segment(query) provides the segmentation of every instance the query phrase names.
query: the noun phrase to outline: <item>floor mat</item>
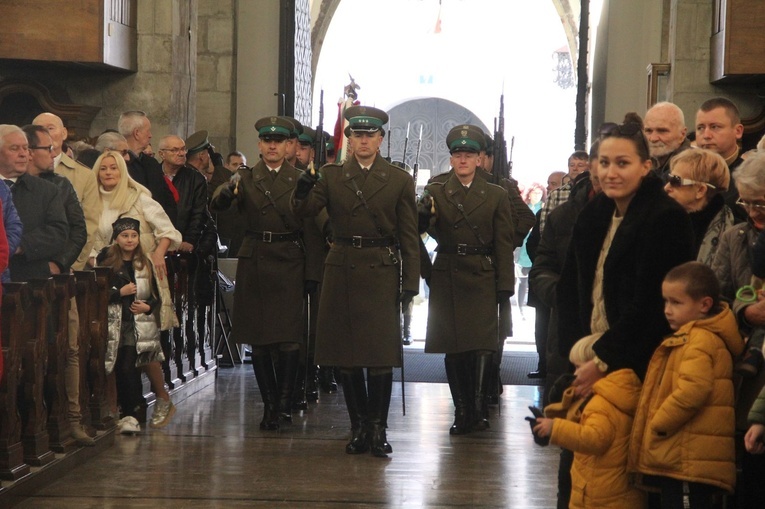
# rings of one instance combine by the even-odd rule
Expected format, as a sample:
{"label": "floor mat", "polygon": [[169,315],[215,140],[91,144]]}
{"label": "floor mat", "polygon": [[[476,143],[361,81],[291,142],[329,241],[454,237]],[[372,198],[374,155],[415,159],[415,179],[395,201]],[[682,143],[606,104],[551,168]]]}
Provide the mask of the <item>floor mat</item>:
{"label": "floor mat", "polygon": [[[404,356],[405,377],[407,382],[447,383],[444,367],[444,354],[430,354],[419,351],[405,351]],[[514,353],[504,353],[501,365],[501,376],[503,385],[542,385],[543,380],[537,379],[529,379],[526,374],[537,369],[537,353]],[[402,371],[398,368],[394,368],[394,381],[400,381]]]}

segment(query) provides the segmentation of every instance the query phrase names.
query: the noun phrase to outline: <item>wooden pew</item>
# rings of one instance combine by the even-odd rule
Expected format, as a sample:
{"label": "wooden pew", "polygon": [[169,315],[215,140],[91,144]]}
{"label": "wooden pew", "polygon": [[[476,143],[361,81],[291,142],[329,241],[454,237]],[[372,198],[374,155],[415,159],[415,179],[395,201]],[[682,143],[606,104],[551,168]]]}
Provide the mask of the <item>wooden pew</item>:
{"label": "wooden pew", "polygon": [[88,432],[94,428],[90,411],[91,389],[91,381],[89,377],[89,362],[91,351],[91,321],[97,288],[94,270],[87,271],[75,271],[75,295],[80,325],[78,334],[79,348],[79,360],[80,380],[79,401],[82,418],[81,423]]}
{"label": "wooden pew", "polygon": [[47,430],[47,411],[44,399],[44,385],[47,368],[47,356],[49,341],[53,333],[52,327],[51,304],[53,300],[53,279],[33,279],[28,282],[32,296],[32,307],[24,314],[23,327],[25,344],[22,360],[22,397],[19,403],[22,420],[22,440],[25,462],[32,466],[43,466],[51,462],[55,457],[49,446],[49,436]]}
{"label": "wooden pew", "polygon": [[54,341],[48,347],[48,367],[45,378],[45,399],[48,411],[47,428],[50,440],[50,448],[57,453],[66,453],[71,451],[77,446],[71,435],[71,428],[68,418],[68,401],[66,389],[65,371],[69,349],[68,332],[70,301],[75,292],[75,285],[74,276],[67,274],[53,275],[53,301],[51,305],[51,312],[54,328]]}
{"label": "wooden pew", "polygon": [[30,310],[31,298],[27,285],[22,283],[4,283],[1,312],[2,316],[2,353],[4,357],[4,373],[0,385],[0,479],[16,480],[30,473],[30,466],[25,463],[21,438],[22,423],[17,403],[18,389],[21,383],[21,372],[23,349],[25,345],[24,333],[24,314]]}
{"label": "wooden pew", "polygon": [[106,396],[106,388],[107,380],[105,366],[105,355],[107,335],[108,313],[108,294],[111,269],[106,267],[95,267],[95,292],[89,302],[90,334],[90,355],[88,359],[88,380],[90,384],[90,398],[89,402],[92,424],[97,429],[102,430],[116,426],[110,411],[110,406]]}

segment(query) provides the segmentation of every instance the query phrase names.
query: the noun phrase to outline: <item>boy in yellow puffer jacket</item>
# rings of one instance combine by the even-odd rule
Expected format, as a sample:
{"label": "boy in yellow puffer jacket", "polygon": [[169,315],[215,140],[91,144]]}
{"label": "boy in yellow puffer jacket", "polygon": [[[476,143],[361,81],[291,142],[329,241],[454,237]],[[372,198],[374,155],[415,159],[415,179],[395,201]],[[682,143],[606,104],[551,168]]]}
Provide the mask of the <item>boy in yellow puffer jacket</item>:
{"label": "boy in yellow puffer jacket", "polygon": [[[645,495],[630,485],[626,468],[630,433],[641,387],[640,380],[631,369],[621,369],[608,374],[593,386],[592,395],[582,401],[575,399],[572,388],[567,391],[561,404],[548,405],[545,409],[545,416],[562,416],[553,418],[539,418],[533,432],[542,437],[550,437],[550,442],[575,452],[571,472],[571,491],[569,508],[628,509],[642,509],[645,505]],[[570,359],[576,367],[596,357],[592,347],[601,334],[596,334],[582,338],[571,348]]]}
{"label": "boy in yellow puffer jacket", "polygon": [[649,364],[634,424],[629,460],[630,470],[644,475],[646,484],[657,486],[661,491],[662,507],[711,507],[713,494],[721,489],[732,493],[735,484],[734,411],[733,358],[743,351],[744,343],[739,333],[735,317],[727,305],[719,301],[720,285],[710,267],[698,262],[688,262],[671,270],[664,279],[662,290],[665,303],[665,315],[674,333],[665,339],[656,350]]}

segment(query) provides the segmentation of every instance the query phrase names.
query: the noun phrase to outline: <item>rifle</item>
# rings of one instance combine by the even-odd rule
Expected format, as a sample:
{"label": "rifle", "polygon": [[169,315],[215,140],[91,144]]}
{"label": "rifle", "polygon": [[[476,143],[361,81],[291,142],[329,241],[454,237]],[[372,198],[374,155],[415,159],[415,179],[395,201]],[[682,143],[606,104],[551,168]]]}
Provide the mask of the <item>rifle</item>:
{"label": "rifle", "polygon": [[416,194],[417,181],[418,173],[419,159],[421,147],[423,127],[421,124],[418,142],[416,151],[416,155],[415,162],[413,168],[413,177],[415,189]]}
{"label": "rifle", "polygon": [[319,122],[316,130],[314,144],[314,158],[309,169],[314,172],[326,164],[327,157],[326,150],[326,142],[324,138],[324,130],[323,126],[324,114],[323,99],[324,93],[322,88],[320,94],[319,117]]}
{"label": "rifle", "polygon": [[389,117],[389,128],[387,144],[387,157],[385,157],[385,159],[388,163],[392,163],[391,150],[392,126],[392,122]]}
{"label": "rifle", "polygon": [[408,146],[409,138],[410,122],[407,123],[407,128],[405,140],[404,145],[404,150],[401,163],[401,167],[402,169],[406,169],[406,155]]}
{"label": "rifle", "polygon": [[504,94],[502,94],[500,100],[500,109],[494,136],[493,158],[494,157],[492,170],[493,180],[495,184],[499,184],[503,179],[507,179],[509,176],[506,141],[504,135]]}

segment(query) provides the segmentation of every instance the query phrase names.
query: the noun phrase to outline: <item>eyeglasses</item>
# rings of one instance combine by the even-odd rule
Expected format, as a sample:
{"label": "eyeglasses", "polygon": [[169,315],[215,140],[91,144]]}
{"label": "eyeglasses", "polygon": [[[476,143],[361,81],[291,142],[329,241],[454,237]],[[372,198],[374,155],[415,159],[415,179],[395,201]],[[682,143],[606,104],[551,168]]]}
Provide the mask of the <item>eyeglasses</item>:
{"label": "eyeglasses", "polygon": [[704,185],[712,189],[716,189],[716,187],[709,183],[694,180],[680,177],[679,175],[669,174],[667,180],[668,184],[672,187],[678,187],[695,185],[697,184]]}
{"label": "eyeglasses", "polygon": [[185,146],[183,147],[166,148],[160,149],[160,151],[165,152],[169,152],[173,154],[181,153],[183,154],[187,153],[187,149]]}
{"label": "eyeglasses", "polygon": [[52,145],[48,146],[31,146],[31,144],[28,148],[31,150],[39,149],[40,150],[45,150],[50,153],[51,152],[52,152],[54,148]]}
{"label": "eyeglasses", "polygon": [[752,209],[761,212],[765,211],[765,204],[759,203],[754,203],[745,201],[740,198],[734,203],[740,206],[748,209]]}

